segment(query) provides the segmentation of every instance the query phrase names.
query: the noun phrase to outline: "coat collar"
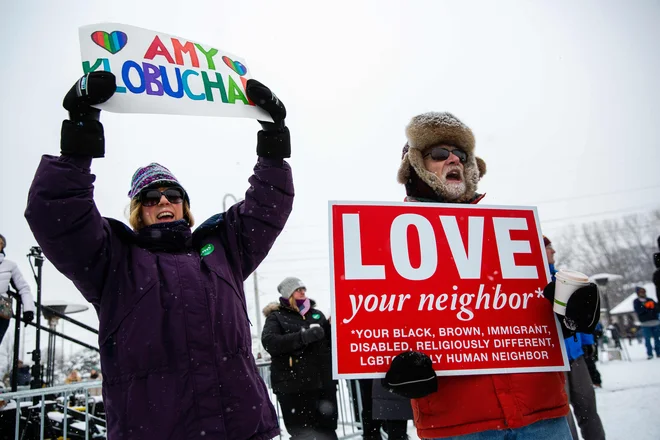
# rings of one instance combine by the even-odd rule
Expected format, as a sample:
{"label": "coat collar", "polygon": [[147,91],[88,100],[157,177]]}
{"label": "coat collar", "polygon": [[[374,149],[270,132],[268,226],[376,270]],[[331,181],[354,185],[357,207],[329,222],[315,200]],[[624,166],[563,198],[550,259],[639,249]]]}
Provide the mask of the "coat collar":
{"label": "coat collar", "polygon": [[[413,202],[436,203],[455,203],[453,202],[446,202],[440,199],[441,198],[435,199],[430,199],[419,197],[408,196],[403,200],[406,202]],[[476,204],[480,202],[484,198],[486,194],[475,194],[474,198],[468,201],[461,203],[466,204]]]}
{"label": "coat collar", "polygon": [[112,228],[120,237],[123,240],[153,252],[181,252],[192,248],[192,232],[186,220],[182,220],[149,226],[142,228],[137,232],[132,231],[126,224],[114,219],[108,218],[107,220]]}
{"label": "coat collar", "polygon": [[[277,302],[272,302],[267,305],[263,310],[263,314],[266,318],[272,313],[276,311],[284,311],[294,313],[299,315],[299,313],[290,307],[282,305],[279,301]],[[310,310],[316,307],[316,303],[314,300],[310,298]]]}

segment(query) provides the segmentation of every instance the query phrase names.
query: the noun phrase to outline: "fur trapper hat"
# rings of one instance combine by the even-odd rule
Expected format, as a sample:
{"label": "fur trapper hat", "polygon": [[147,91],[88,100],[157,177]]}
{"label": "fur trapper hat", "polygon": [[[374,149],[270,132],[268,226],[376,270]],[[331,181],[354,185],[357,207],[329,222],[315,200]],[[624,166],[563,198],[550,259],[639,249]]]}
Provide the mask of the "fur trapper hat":
{"label": "fur trapper hat", "polygon": [[403,150],[403,154],[397,178],[398,182],[405,185],[410,181],[412,171],[425,183],[440,196],[446,197],[442,190],[442,186],[437,176],[426,170],[424,164],[423,153],[429,147],[442,144],[458,147],[467,153],[468,157],[467,161],[464,165],[464,171],[466,190],[462,196],[453,202],[464,202],[473,198],[476,193],[478,181],[486,172],[486,164],[482,159],[475,156],[475,140],[474,135],[470,128],[449,112],[430,112],[413,117],[406,129],[407,142]]}

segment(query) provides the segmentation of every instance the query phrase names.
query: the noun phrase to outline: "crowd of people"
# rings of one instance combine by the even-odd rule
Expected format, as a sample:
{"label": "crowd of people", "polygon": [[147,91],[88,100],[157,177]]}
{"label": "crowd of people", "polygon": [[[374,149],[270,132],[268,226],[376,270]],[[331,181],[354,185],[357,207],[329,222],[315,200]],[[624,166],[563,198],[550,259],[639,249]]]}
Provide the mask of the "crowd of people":
{"label": "crowd of people", "polygon": [[[103,392],[109,440],[151,438],[265,440],[280,434],[278,417],[252,353],[251,334],[243,283],[269,252],[291,213],[294,194],[291,170],[286,160],[292,154],[284,104],[269,88],[251,78],[245,87],[249,99],[271,116],[273,122],[258,121],[257,158],[244,200],[206,220],[192,232],[191,199],[182,182],[166,167],[154,162],[136,170],[129,185],[130,227],[119,221],[101,216],[94,202],[92,161],[105,156],[105,135],[96,104],[106,102],[115,93],[116,79],[110,72],[92,72],[76,82],[62,101],[69,117],[62,124],[59,156],[43,155],[30,189],[25,216],[37,242],[54,267],[72,281],[98,313]],[[413,420],[420,439],[578,439],[577,428],[586,440],[606,438],[597,410],[594,387],[602,385],[594,360],[594,334],[600,311],[598,286],[590,283],[568,299],[565,315],[557,315],[570,362],[570,372],[518,373],[436,377],[431,360],[423,352],[403,352],[394,358],[384,379],[360,380],[353,384],[362,404],[363,439],[377,439],[383,429],[392,440],[407,439],[408,420]],[[292,439],[337,439],[337,382],[332,378],[331,319],[317,309],[302,280],[289,276],[278,285],[279,299],[264,309],[266,319],[261,340],[271,359],[270,385],[282,410],[283,422]],[[474,132],[451,113],[430,112],[413,117],[406,129],[406,139],[397,176],[410,202],[476,204],[484,198],[477,185],[486,172],[486,162],[477,156]],[[641,289],[635,307],[650,351],[652,341],[660,358],[658,307]],[[26,320],[34,317],[33,299],[15,266],[4,259],[5,239],[0,236],[0,289],[11,278],[23,298]],[[554,247],[545,237],[545,249],[553,280],[543,291],[548,301],[554,301]]]}

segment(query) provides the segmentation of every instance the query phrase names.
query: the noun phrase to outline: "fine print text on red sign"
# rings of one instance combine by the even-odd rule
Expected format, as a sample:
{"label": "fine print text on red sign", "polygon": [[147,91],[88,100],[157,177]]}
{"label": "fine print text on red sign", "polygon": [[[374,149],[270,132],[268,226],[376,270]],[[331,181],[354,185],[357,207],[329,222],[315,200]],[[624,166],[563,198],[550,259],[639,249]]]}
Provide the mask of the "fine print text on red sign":
{"label": "fine print text on red sign", "polygon": [[430,356],[439,375],[452,375],[567,370],[567,361],[551,305],[543,296],[543,288],[548,282],[547,264],[534,208],[486,207],[463,205],[398,203],[390,204],[350,204],[330,203],[333,298],[333,364],[335,377],[382,377],[394,356],[408,350],[421,351]]}

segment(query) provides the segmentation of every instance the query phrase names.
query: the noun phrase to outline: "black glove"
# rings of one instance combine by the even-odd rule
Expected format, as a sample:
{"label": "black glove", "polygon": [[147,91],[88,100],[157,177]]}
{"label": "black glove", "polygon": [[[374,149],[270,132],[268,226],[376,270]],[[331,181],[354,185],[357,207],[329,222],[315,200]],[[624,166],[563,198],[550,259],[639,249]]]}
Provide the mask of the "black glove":
{"label": "black glove", "polygon": [[420,352],[408,351],[398,355],[393,359],[385,378],[380,381],[384,388],[396,394],[409,399],[425,397],[437,391],[438,387],[437,378],[433,366],[431,358],[425,354]]}
{"label": "black glove", "polygon": [[321,326],[315,326],[308,329],[303,329],[301,332],[301,337],[302,341],[305,345],[322,340],[325,336],[325,332]]}
{"label": "black glove", "polygon": [[23,320],[25,323],[29,323],[33,321],[34,319],[34,312],[30,311],[27,311],[23,313]]}
{"label": "black glove", "polygon": [[248,97],[254,104],[268,112],[272,118],[274,122],[259,121],[263,129],[258,132],[257,151],[258,156],[272,158],[289,158],[291,155],[290,135],[289,130],[284,121],[286,117],[286,109],[284,105],[270,89],[258,81],[253,79],[248,79],[246,87],[246,92]]}
{"label": "black glove", "polygon": [[116,78],[111,72],[97,71],[81,77],[73,86],[66,95],[63,101],[63,106],[69,113],[69,120],[63,121],[61,133],[61,154],[75,154],[91,156],[96,158],[104,156],[104,136],[103,127],[99,121],[101,111],[90,106],[105,102],[112,97],[116,89]]}
{"label": "black glove", "polygon": [[[577,289],[569,299],[566,306],[566,311],[564,316],[558,315],[564,338],[572,337],[577,332],[592,334],[600,318],[600,297],[596,283],[590,283],[589,285]],[[555,287],[555,282],[553,281],[544,288],[543,295],[554,305]]]}

